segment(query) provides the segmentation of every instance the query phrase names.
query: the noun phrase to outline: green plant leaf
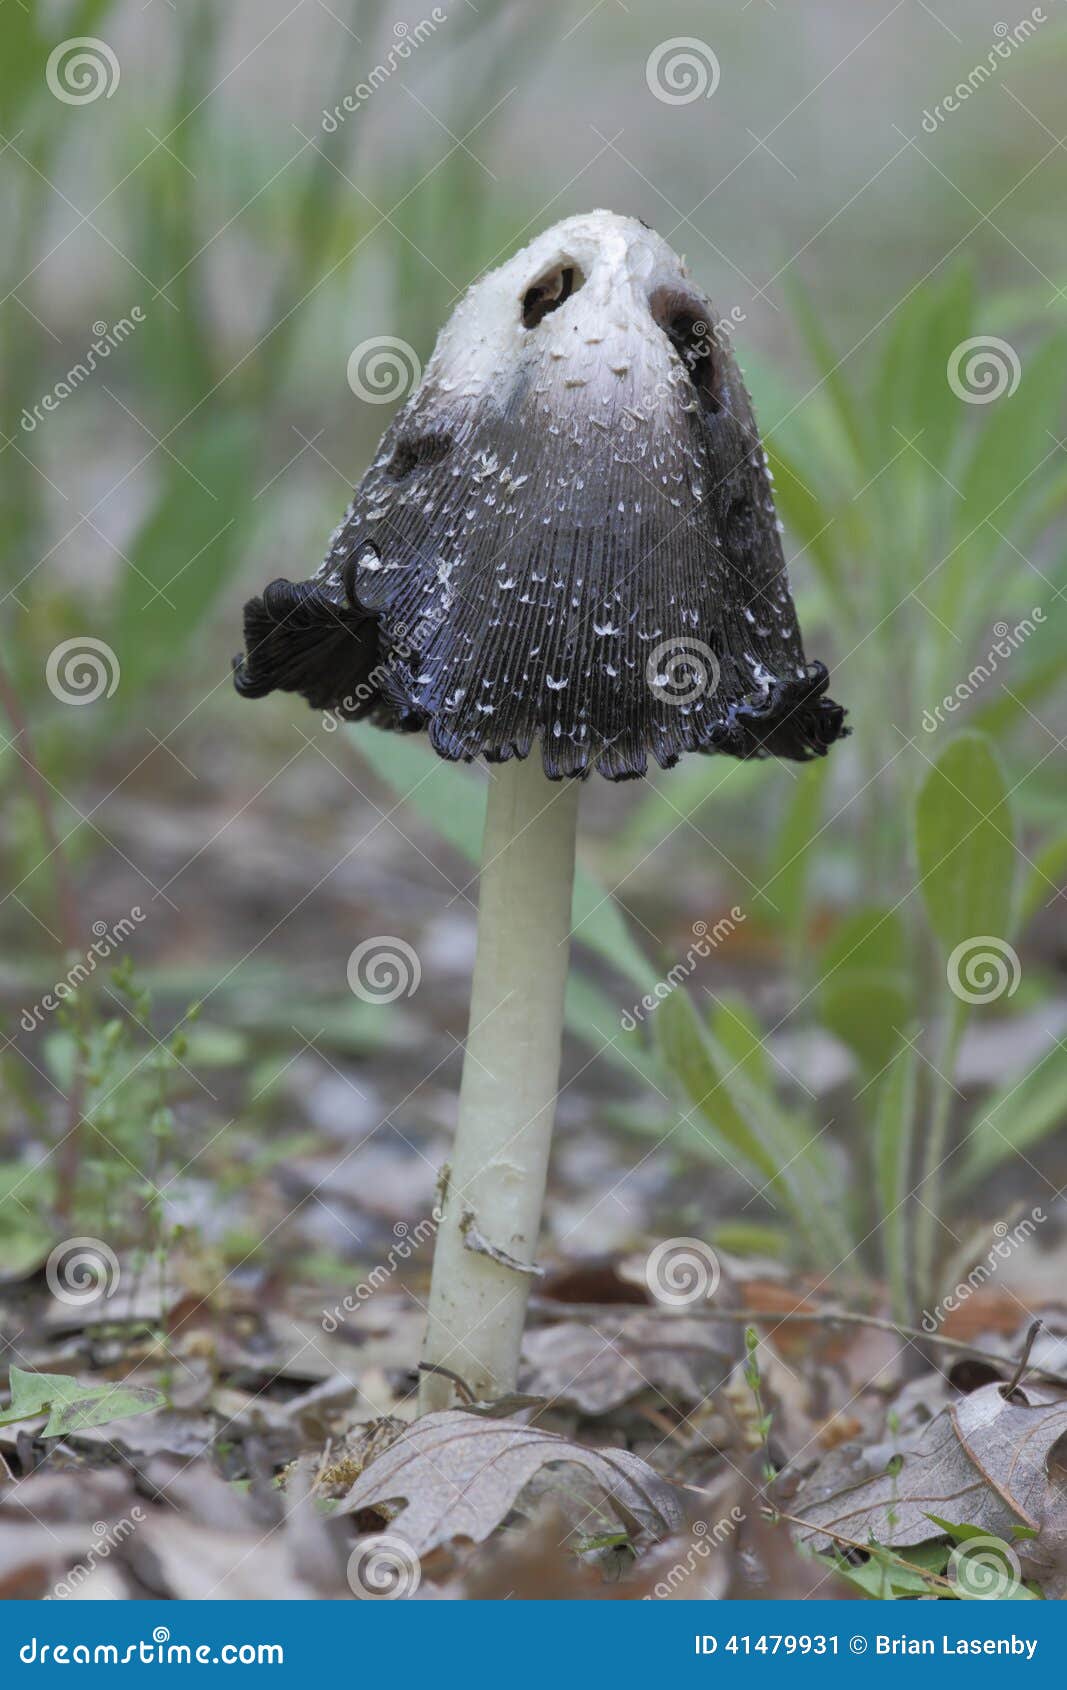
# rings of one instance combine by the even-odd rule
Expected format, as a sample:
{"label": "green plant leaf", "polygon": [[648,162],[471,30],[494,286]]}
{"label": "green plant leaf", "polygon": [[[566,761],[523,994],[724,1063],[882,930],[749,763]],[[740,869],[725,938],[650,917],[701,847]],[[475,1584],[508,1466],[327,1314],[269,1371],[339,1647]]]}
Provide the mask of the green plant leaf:
{"label": "green plant leaf", "polygon": [[982,736],[967,733],[950,742],[927,772],[918,794],[915,813],[915,839],[922,894],[930,926],[947,954],[968,939],[990,935],[1005,942],[1012,928],[1012,893],[1015,857],[1011,811],[1005,781],[991,744]]}
{"label": "green plant leaf", "polygon": [[663,1002],[657,1012],[656,1029],[664,1070],[679,1086],[687,1102],[717,1139],[767,1181],[777,1181],[780,1163],[736,1103],[735,1090],[723,1081],[724,1065],[716,1059],[712,1041],[702,1027],[692,1003],[685,991],[678,990]]}
{"label": "green plant leaf", "polygon": [[963,501],[956,506],[956,531],[961,538],[970,536],[960,569],[971,570],[976,550],[985,553],[1002,549],[996,529],[1005,530],[1018,507],[1036,494],[1042,483],[1042,465],[1055,469],[1056,435],[1067,377],[1067,339],[1056,337],[1036,345],[1020,358],[1021,375],[1015,393],[1009,391],[986,406],[973,453],[958,485]]}
{"label": "green plant leaf", "polygon": [[790,1253],[791,1239],[791,1229],[752,1222],[727,1220],[714,1226],[712,1242],[715,1247],[736,1255],[748,1257],[761,1256],[785,1260]]}
{"label": "green plant leaf", "polygon": [[699,1018],[686,992],[676,989],[657,1010],[656,1031],[663,1070],[669,1081],[678,1088],[695,1133],[721,1149],[725,1159],[736,1165],[737,1158],[787,1203],[819,1259],[837,1264],[850,1252],[849,1232],[844,1217],[839,1179],[818,1135],[780,1109],[766,1092],[758,1090],[742,1070],[745,1064],[732,1062]]}
{"label": "green plant leaf", "polygon": [[[905,440],[915,438],[915,446],[925,459],[939,468],[950,459],[952,446],[961,423],[961,402],[952,390],[947,375],[949,360],[957,346],[970,336],[973,313],[973,273],[968,265],[958,265],[941,285],[932,284],[916,289],[895,314],[892,330],[886,342],[876,404],[887,456],[898,451]],[[936,484],[936,471],[925,470],[926,480]],[[944,483],[937,483],[938,497],[943,497]]]}
{"label": "green plant leaf", "polygon": [[946,1545],[935,1542],[911,1546],[901,1551],[890,1551],[873,1542],[868,1547],[869,1560],[859,1565],[848,1563],[839,1555],[817,1555],[816,1559],[821,1560],[867,1596],[877,1600],[907,1599],[925,1595],[946,1596],[944,1587],[936,1584],[933,1579],[944,1574],[950,1552]]}
{"label": "green plant leaf", "polygon": [[730,1067],[745,1075],[757,1091],[772,1093],[773,1085],[769,1059],[759,1019],[744,999],[735,993],[720,994],[709,1015],[709,1026],[715,1043],[723,1053]]}
{"label": "green plant leaf", "polygon": [[[618,1003],[579,970],[572,969],[568,977],[565,1002],[567,1024],[571,1031],[583,1039],[593,1051],[609,1056],[659,1094],[666,1105],[665,1079],[659,1069],[655,1048],[640,1029],[627,1030],[623,1027]],[[662,1135],[663,1123],[660,1115],[649,1122],[649,1129]]]}
{"label": "green plant leaf", "polygon": [[828,1029],[853,1051],[866,1073],[878,1073],[885,1067],[899,1041],[900,1032],[912,1014],[912,991],[906,976],[889,974],[879,975],[852,971],[828,985],[819,996],[819,1016]]}
{"label": "green plant leaf", "polygon": [[908,1277],[909,1263],[907,1198],[912,1186],[911,1167],[915,1127],[917,1056],[913,1047],[907,1045],[893,1060],[879,1087],[875,1115],[875,1169],[883,1251],[894,1316],[900,1321],[908,1316]]}
{"label": "green plant leaf", "polygon": [[969,724],[972,729],[1002,740],[1006,732],[1027,716],[1049,695],[1064,685],[1065,669],[1062,652],[1058,650],[1047,658],[1027,663],[1021,674],[1012,673],[1010,682],[971,716]]}
{"label": "green plant leaf", "polygon": [[786,921],[794,943],[799,942],[807,915],[806,893],[814,847],[819,835],[830,765],[826,758],[802,767],[791,787],[771,856],[763,876],[759,904]]}
{"label": "green plant leaf", "polygon": [[55,1241],[54,1231],[41,1217],[50,1199],[52,1180],[47,1164],[28,1165],[17,1161],[0,1166],[0,1284],[20,1280],[40,1267],[46,1260]]}
{"label": "green plant leaf", "polygon": [[820,979],[827,981],[839,973],[854,971],[864,974],[894,974],[904,972],[907,964],[907,936],[900,913],[889,905],[863,905],[838,922],[819,956]]}
{"label": "green plant leaf", "polygon": [[[1003,1557],[1006,1589],[1000,1594],[1000,1600],[1042,1600],[1038,1592],[1024,1583],[1016,1581],[1014,1550],[1005,1540],[995,1538],[983,1527],[965,1523],[954,1523],[928,1512],[926,1517],[941,1529],[957,1547],[973,1540],[981,1540],[984,1550],[991,1549],[999,1551]],[[969,1595],[961,1585],[952,1592],[960,1600],[981,1599]],[[1012,1528],[1014,1540],[1019,1541],[1016,1528]],[[1037,1536],[1024,1528],[1024,1535]]]}
{"label": "green plant leaf", "polygon": [[820,319],[803,287],[794,279],[790,279],[786,289],[794,315],[807,343],[812,360],[820,375],[819,385],[824,389],[838,421],[843,439],[851,446],[857,465],[872,474],[882,467],[878,461],[873,439],[873,432],[843,372],[844,359],[838,355],[824,333]]}
{"label": "green plant leaf", "polygon": [[123,1418],[148,1412],[163,1406],[165,1399],[162,1393],[152,1388],[110,1383],[85,1385],[72,1376],[29,1372],[12,1365],[10,1372],[11,1404],[0,1415],[0,1426],[34,1418],[48,1412],[49,1417],[41,1435],[45,1437],[58,1437]]}
{"label": "green plant leaf", "polygon": [[1007,1158],[1026,1153],[1048,1136],[1062,1127],[1067,1111],[1067,1044],[1061,1043],[1020,1082],[1017,1077],[1009,1080],[992,1098],[987,1100],[974,1112],[964,1130],[962,1167],[952,1187],[957,1197],[988,1176]]}
{"label": "green plant leaf", "polygon": [[903,1028],[912,1015],[913,990],[906,967],[906,937],[900,914],[889,908],[870,906],[857,910],[838,924],[820,955],[817,1000],[821,1021],[852,1050],[868,1073],[879,1073],[890,1059]]}
{"label": "green plant leaf", "polygon": [[931,1521],[957,1545],[976,1538],[990,1538],[988,1529],[977,1525],[951,1522],[928,1511],[925,1517]]}
{"label": "green plant leaf", "polygon": [[[647,789],[620,833],[620,849],[629,866],[663,843],[666,836],[677,829],[677,839],[693,841],[695,836],[683,823],[696,817],[702,806],[714,800],[715,807],[751,800],[774,773],[770,760],[751,759],[739,762],[725,757],[697,757],[685,759],[677,768],[638,784]],[[665,779],[666,791],[658,783]]]}
{"label": "green plant leaf", "polygon": [[250,419],[230,416],[203,425],[186,440],[179,436],[175,448],[181,462],[170,460],[162,490],[155,506],[127,548],[129,559],[118,596],[114,639],[121,666],[121,696],[128,700],[131,691],[145,685],[161,667],[174,668],[178,652],[205,618],[240,555],[238,542],[256,434]]}
{"label": "green plant leaf", "polygon": [[775,501],[784,522],[800,542],[803,554],[811,559],[825,587],[834,600],[847,602],[848,592],[836,546],[835,521],[833,513],[780,446],[768,445],[767,449],[770,468],[774,478]]}
{"label": "green plant leaf", "polygon": [[1022,926],[1031,920],[1043,906],[1057,895],[1059,886],[1067,872],[1067,829],[1047,841],[1033,856],[1032,865],[1025,874],[1019,904],[1019,921]]}

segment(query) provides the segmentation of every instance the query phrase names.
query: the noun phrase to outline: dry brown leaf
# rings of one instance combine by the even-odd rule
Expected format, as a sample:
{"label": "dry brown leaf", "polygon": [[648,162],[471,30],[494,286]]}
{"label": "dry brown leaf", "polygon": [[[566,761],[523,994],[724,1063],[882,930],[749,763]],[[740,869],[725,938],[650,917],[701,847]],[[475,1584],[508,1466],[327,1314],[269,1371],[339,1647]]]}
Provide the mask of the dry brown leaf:
{"label": "dry brown leaf", "polygon": [[275,1494],[265,1499],[258,1491],[244,1491],[225,1479],[205,1460],[190,1461],[167,1455],[158,1455],[139,1465],[138,1476],[141,1492],[168,1515],[179,1514],[195,1524],[223,1531],[253,1530],[276,1522],[280,1515],[280,1504]]}
{"label": "dry brown leaf", "polygon": [[453,1410],[425,1416],[362,1472],[340,1506],[340,1512],[382,1511],[389,1504],[405,1503],[397,1525],[389,1527],[420,1556],[459,1537],[481,1543],[506,1517],[526,1485],[547,1465],[563,1463],[583,1468],[596,1482],[622,1523],[640,1538],[658,1539],[677,1527],[683,1515],[675,1491],[641,1459],[623,1450],[591,1451],[555,1434],[510,1420],[489,1420]]}
{"label": "dry brown leaf", "polygon": [[820,1548],[830,1547],[833,1532],[862,1543],[872,1538],[889,1547],[902,1548],[940,1535],[929,1515],[975,1527],[1012,1543],[1016,1526],[1040,1533],[1040,1538],[1016,1544],[1021,1559],[1035,1579],[1059,1578],[1063,1531],[1062,1483],[1049,1464],[1057,1462],[1056,1446],[1067,1437],[1067,1395],[1050,1387],[1030,1388],[1006,1400],[1000,1384],[985,1384],[940,1412],[919,1432],[899,1436],[899,1468],[889,1468],[890,1447],[885,1443],[866,1450],[847,1445],[833,1451],[799,1488],[791,1511],[815,1529],[802,1531],[802,1538]]}
{"label": "dry brown leaf", "polygon": [[203,1455],[212,1447],[219,1430],[219,1420],[210,1414],[182,1413],[162,1409],[150,1414],[120,1419],[79,1431],[67,1440],[76,1446],[108,1450],[120,1449],[141,1457],[167,1453],[188,1458]]}
{"label": "dry brown leaf", "polygon": [[740,1352],[740,1328],[706,1319],[641,1310],[630,1312],[621,1309],[593,1322],[562,1322],[529,1333],[524,1343],[524,1367],[520,1386],[556,1405],[574,1406],[587,1415],[605,1414],[648,1389],[682,1410],[702,1401],[725,1381]]}
{"label": "dry brown leaf", "polygon": [[59,1523],[88,1523],[119,1518],[137,1499],[130,1474],[115,1468],[73,1472],[43,1466],[8,1489],[0,1489],[0,1519],[26,1523],[32,1521],[44,1525]]}

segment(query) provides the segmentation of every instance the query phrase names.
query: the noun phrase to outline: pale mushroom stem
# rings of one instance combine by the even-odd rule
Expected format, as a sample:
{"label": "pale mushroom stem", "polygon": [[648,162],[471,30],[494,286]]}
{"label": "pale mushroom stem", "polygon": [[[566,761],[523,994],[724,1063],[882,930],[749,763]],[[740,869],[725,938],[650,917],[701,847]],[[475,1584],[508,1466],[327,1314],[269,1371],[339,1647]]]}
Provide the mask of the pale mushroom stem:
{"label": "pale mushroom stem", "polygon": [[[478,940],[453,1159],[445,1181],[435,1250],[424,1360],[461,1376],[479,1401],[496,1398],[515,1388],[526,1305],[533,1281],[558,1087],[563,1010],[568,964],[579,781],[549,782],[535,747],[530,756],[494,768],[490,783],[480,878]],[[454,1386],[443,1374],[424,1374],[420,1394],[420,1413],[453,1406]]]}

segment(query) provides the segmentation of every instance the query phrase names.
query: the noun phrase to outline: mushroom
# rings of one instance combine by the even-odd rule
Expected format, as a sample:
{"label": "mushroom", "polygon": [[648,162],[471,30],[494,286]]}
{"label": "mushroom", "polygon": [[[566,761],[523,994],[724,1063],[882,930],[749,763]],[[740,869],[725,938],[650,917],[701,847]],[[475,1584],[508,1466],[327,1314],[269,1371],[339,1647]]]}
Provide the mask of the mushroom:
{"label": "mushroom", "polygon": [[[446,1178],[434,1264],[424,1362],[459,1375],[481,1401],[512,1391],[538,1239],[558,1081],[579,789],[591,771],[615,782],[644,776],[650,756],[666,770],[685,752],[808,760],[845,734],[843,708],[826,697],[827,669],[805,659],[785,569],[767,462],[743,382],[716,312],[672,249],[641,221],[600,211],[561,221],[467,291],[442,331],[421,383],[391,424],[313,580],[273,582],[245,608],[246,655],[235,664],[237,692],[252,699],[281,688],[348,719],[402,732],[424,731],[442,759],[492,764],[480,879],[478,944],[453,1161]],[[422,1410],[449,1406],[453,1387],[445,1372],[424,1372]]]}

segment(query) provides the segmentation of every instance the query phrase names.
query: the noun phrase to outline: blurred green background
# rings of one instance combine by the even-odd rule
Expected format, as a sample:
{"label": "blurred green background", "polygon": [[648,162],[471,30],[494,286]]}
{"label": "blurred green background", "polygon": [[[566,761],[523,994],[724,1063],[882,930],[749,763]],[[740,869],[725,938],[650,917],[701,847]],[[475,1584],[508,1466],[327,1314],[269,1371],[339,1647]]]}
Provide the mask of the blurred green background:
{"label": "blurred green background", "polygon": [[[735,333],[771,455],[808,653],[826,660],[855,732],[825,765],[807,768],[700,758],[627,789],[592,781],[583,800],[583,883],[550,1235],[564,1254],[610,1249],[665,1226],[832,1274],[845,1295],[885,1286],[912,1313],[1013,1205],[1055,1212],[1067,1148],[1063,600],[1067,326],[1062,89],[1067,44],[1061,0],[1008,16],[999,0],[735,0],[645,7],[455,0],[435,9],[303,0],[6,3],[0,68],[3,660],[3,1222],[8,1260],[28,1266],[70,1225],[156,1250],[179,1237],[224,1272],[264,1271],[281,1256],[307,1276],[338,1281],[402,1219],[426,1212],[453,1115],[473,932],[480,777],[435,766],[418,744],[328,725],[290,698],[243,706],[228,679],[244,599],[273,576],[311,574],[393,408],[357,398],[345,377],[350,353],[372,337],[399,336],[424,362],[453,301],[472,279],[558,218],[599,205],[643,217],[683,252]],[[421,958],[420,990],[388,1006],[356,1001],[345,982],[351,947],[377,934],[403,936]],[[687,952],[694,928],[739,907],[745,917],[688,984],[628,1032],[622,1016]],[[970,1003],[948,986],[948,958],[969,938],[993,937],[1009,984]],[[649,55],[685,37],[715,88],[672,104],[650,88]],[[122,920],[133,925],[59,1011],[35,1011],[70,963]],[[56,95],[50,54],[79,36],[97,42],[90,78]],[[959,392],[963,342],[994,338],[988,387]],[[341,122],[327,116],[368,77],[377,85]],[[95,640],[73,703],[68,655]],[[67,379],[101,335],[110,346],[86,375]],[[943,100],[981,64],[954,112]]]}

